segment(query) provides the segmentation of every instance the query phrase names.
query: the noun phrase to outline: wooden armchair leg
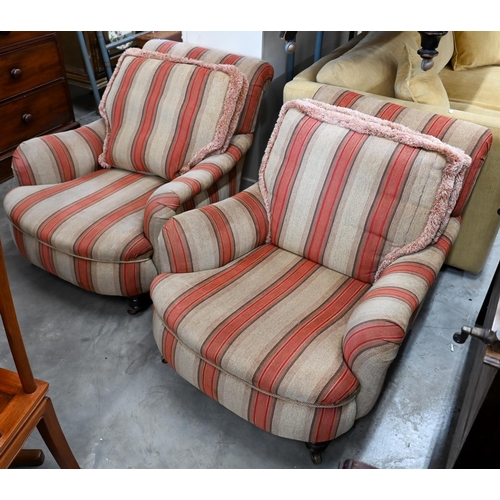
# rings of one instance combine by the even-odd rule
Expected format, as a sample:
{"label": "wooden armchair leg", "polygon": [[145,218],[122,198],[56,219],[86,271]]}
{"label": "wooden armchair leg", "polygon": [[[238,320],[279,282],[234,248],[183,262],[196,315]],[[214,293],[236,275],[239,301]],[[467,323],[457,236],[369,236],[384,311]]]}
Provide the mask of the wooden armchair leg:
{"label": "wooden armchair leg", "polygon": [[145,310],[149,308],[152,303],[149,293],[144,294],[128,298],[129,303],[128,308],[128,314],[134,315]]}
{"label": "wooden armchair leg", "polygon": [[62,430],[60,425],[50,398],[45,399],[43,416],[37,426],[41,436],[58,464],[63,469],[78,469],[80,468],[74,456]]}
{"label": "wooden armchair leg", "polygon": [[11,464],[10,464],[9,468],[14,468],[33,467],[40,466],[44,463],[45,457],[44,452],[40,449],[22,449],[18,454]]}

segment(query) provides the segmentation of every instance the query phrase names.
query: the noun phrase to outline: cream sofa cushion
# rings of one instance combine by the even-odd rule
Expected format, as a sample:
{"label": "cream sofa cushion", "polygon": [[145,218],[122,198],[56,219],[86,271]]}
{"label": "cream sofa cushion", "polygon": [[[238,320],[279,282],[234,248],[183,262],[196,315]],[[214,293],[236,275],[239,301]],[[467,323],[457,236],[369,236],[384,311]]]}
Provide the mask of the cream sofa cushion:
{"label": "cream sofa cushion", "polygon": [[449,66],[441,71],[439,75],[447,92],[451,107],[455,108],[454,103],[468,104],[492,110],[500,111],[500,66],[485,66],[458,72],[453,70]]}
{"label": "cream sofa cushion", "polygon": [[[367,34],[356,46],[340,57],[329,62],[318,72],[316,79],[317,83],[328,84],[389,97],[395,97],[394,85],[401,56],[406,44],[416,52],[421,46],[419,33],[415,31],[374,32]],[[438,71],[447,64],[453,54],[453,39],[449,32],[441,40],[439,47],[439,55],[434,58],[436,71]]]}
{"label": "cream sofa cushion", "polygon": [[421,68],[422,59],[414,49],[405,43],[405,50],[404,50],[398,67],[394,89],[396,98],[434,106],[438,106],[448,110],[450,105],[446,90],[435,67],[427,71],[423,71]]}
{"label": "cream sofa cushion", "polygon": [[500,65],[500,31],[457,31],[453,33],[455,48],[452,59],[452,66],[455,71],[461,71],[467,69],[493,65]]}

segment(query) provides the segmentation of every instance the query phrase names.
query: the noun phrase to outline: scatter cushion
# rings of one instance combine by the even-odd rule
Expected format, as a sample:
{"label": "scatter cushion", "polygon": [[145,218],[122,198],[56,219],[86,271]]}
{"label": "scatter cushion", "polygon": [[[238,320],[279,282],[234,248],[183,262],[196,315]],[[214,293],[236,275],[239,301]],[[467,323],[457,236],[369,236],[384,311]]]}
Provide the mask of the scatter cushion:
{"label": "scatter cushion", "polygon": [[[389,97],[395,97],[394,86],[400,58],[406,44],[416,52],[420,47],[420,34],[416,31],[390,32],[380,32],[374,31],[367,34],[356,46],[341,56],[325,64],[318,73],[316,79],[318,83],[328,84],[359,91],[372,93]],[[435,59],[434,65],[438,71],[448,63],[453,53],[453,41],[451,35],[447,34],[440,40],[439,54]]]}
{"label": "scatter cushion", "polygon": [[454,70],[457,71],[491,65],[500,65],[500,31],[453,31],[455,47],[451,63]]}
{"label": "scatter cushion", "polygon": [[124,52],[106,89],[99,110],[106,123],[106,134],[103,153],[99,156],[99,163],[104,167],[114,166],[128,170],[151,173],[170,180],[187,171],[198,162],[210,155],[224,152],[236,128],[248,89],[248,81],[244,74],[233,65],[207,63],[196,60],[133,48]]}
{"label": "scatter cushion", "polygon": [[269,220],[268,242],[346,275],[365,282],[374,282],[385,268],[398,257],[419,251],[435,241],[443,232],[458,198],[466,171],[472,159],[462,151],[452,147],[431,136],[416,132],[404,126],[355,111],[311,100],[294,100],[284,104],[266,151],[259,171],[259,181]]}
{"label": "scatter cushion", "polygon": [[397,72],[395,84],[395,97],[399,99],[441,107],[449,111],[450,105],[446,90],[435,67],[433,67],[427,71],[423,71],[421,68],[422,59],[413,48],[405,44],[405,49],[403,52]]}

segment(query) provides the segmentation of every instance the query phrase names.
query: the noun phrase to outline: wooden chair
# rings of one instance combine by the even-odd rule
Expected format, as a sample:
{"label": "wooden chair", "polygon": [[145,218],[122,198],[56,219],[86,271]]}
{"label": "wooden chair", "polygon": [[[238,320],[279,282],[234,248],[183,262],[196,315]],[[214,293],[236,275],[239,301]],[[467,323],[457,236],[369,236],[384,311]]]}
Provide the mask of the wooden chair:
{"label": "wooden chair", "polygon": [[42,464],[44,460],[43,450],[22,450],[23,445],[36,427],[61,468],[80,468],[67,442],[59,423],[51,400],[47,395],[50,383],[34,379],[23,341],[16,314],[8,280],[1,242],[0,243],[0,311],[5,330],[16,368],[18,373],[0,367],[0,468],[16,467]]}

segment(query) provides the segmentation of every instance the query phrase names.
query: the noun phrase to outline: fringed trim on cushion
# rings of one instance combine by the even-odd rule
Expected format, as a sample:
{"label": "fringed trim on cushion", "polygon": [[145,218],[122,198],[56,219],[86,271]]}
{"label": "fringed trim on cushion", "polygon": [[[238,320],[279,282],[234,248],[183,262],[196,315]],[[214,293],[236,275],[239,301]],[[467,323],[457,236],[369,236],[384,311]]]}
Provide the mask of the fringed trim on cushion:
{"label": "fringed trim on cushion", "polygon": [[265,184],[264,175],[271,151],[277,138],[281,125],[288,110],[293,108],[319,121],[346,128],[359,133],[372,135],[384,138],[413,147],[435,152],[443,156],[446,162],[442,175],[442,181],[431,209],[427,223],[421,235],[414,241],[404,246],[396,248],[388,253],[378,268],[375,277],[375,282],[384,270],[398,257],[414,253],[437,241],[446,228],[462,187],[466,172],[472,161],[470,157],[458,148],[453,147],[432,136],[417,132],[403,125],[375,117],[347,108],[340,107],[309,99],[290,101],[284,104],[265,151],[259,172],[259,184],[268,216],[269,222],[269,230],[267,238],[268,243],[271,238],[271,215],[269,195]]}
{"label": "fringed trim on cushion", "polygon": [[145,59],[155,59],[177,63],[194,65],[216,71],[224,72],[230,76],[230,83],[226,97],[224,101],[223,112],[217,126],[217,131],[213,140],[201,149],[180,169],[179,173],[183,174],[210,154],[221,154],[225,152],[236,129],[248,93],[249,83],[245,74],[234,65],[226,64],[213,64],[190,58],[174,56],[169,54],[144,50],[137,48],[129,48],[121,55],[99,105],[99,112],[106,125],[106,134],[103,147],[103,151],[98,160],[100,165],[105,168],[113,167],[106,160],[111,129],[106,109],[107,99],[124,60],[127,57],[137,57]]}

